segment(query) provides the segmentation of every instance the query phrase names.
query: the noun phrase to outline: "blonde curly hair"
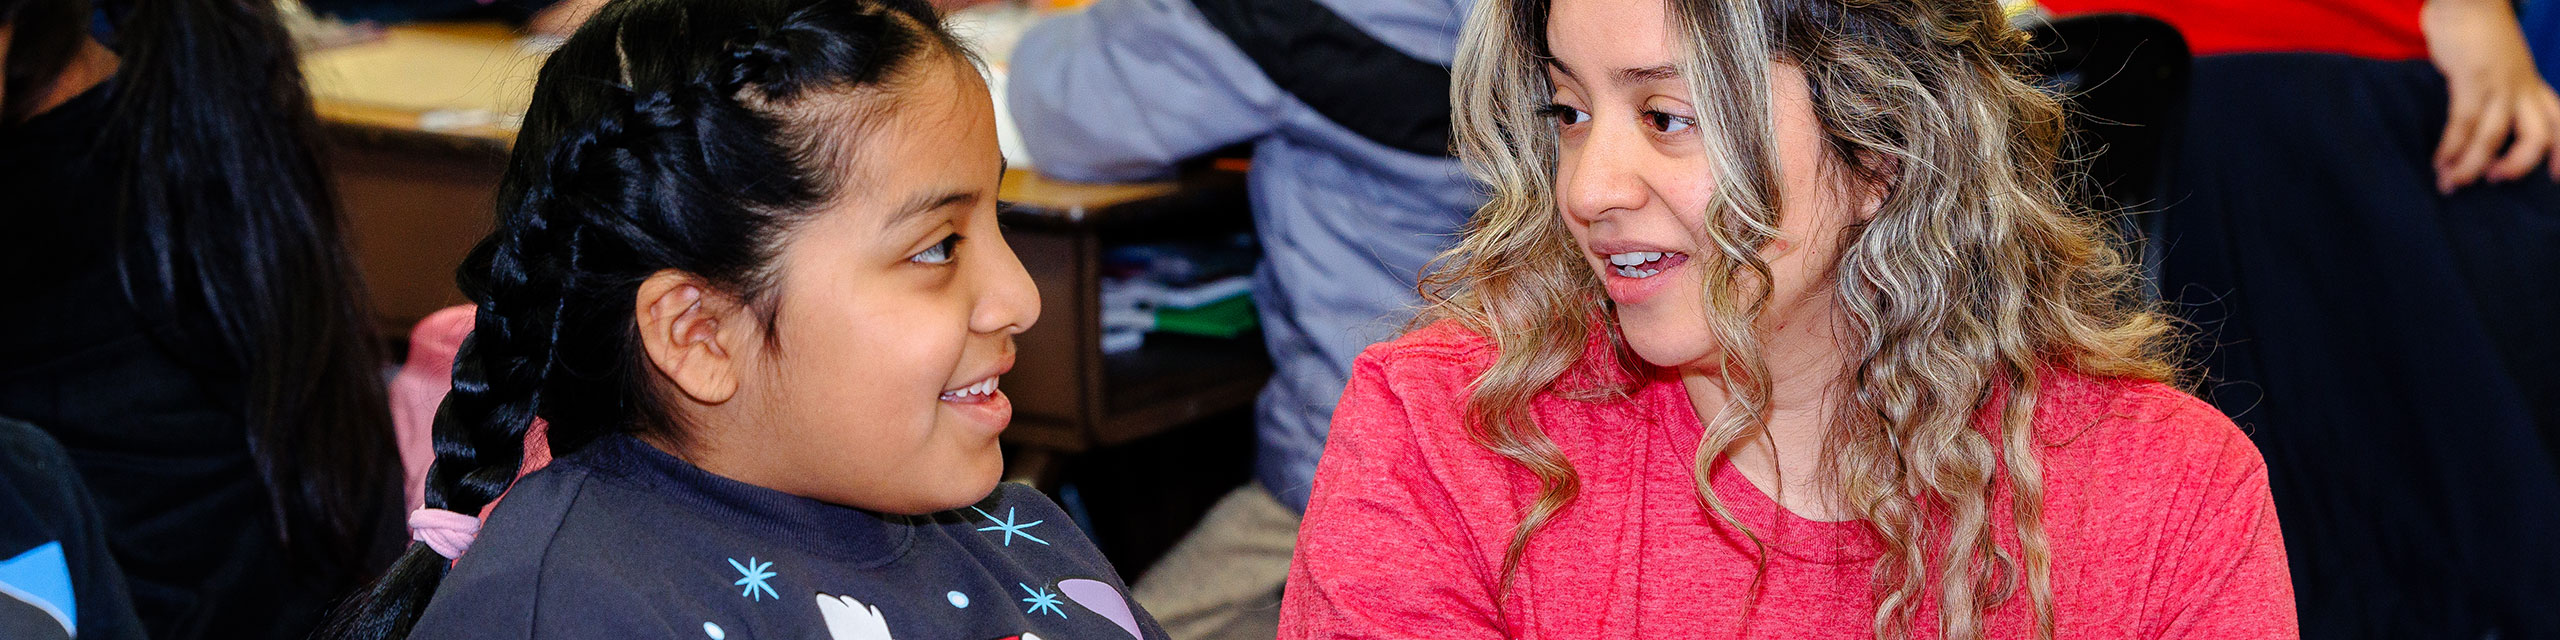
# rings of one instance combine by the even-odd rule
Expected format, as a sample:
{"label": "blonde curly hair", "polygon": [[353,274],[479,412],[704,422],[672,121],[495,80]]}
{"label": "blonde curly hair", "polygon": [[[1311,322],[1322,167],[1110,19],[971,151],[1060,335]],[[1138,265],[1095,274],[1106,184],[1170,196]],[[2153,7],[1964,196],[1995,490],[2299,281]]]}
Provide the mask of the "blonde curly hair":
{"label": "blonde curly hair", "polygon": [[[1708,316],[1721,350],[1724,390],[1732,401],[1708,421],[1693,471],[1699,497],[1707,510],[1759,542],[1707,482],[1736,442],[1766,429],[1771,379],[1754,326],[1773,275],[1760,250],[1780,236],[1776,136],[1771,113],[1771,62],[1801,68],[1831,156],[1852,179],[1883,188],[1874,216],[1843,231],[1831,284],[1842,314],[1842,347],[1854,356],[1839,378],[1847,392],[1823,451],[1822,480],[1887,550],[1875,566],[1877,636],[1908,637],[1921,601],[1935,595],[1944,638],[1979,638],[1989,614],[2024,592],[2038,638],[2053,636],[2051,556],[2042,521],[2044,488],[2031,425],[2045,366],[2105,377],[2170,381],[2172,320],[2138,301],[2139,271],[2118,252],[2108,221],[2066,195],[2059,155],[2065,112],[2055,96],[2027,82],[2015,66],[2028,52],[2025,38],[1989,0],[1665,0],[1682,72],[1695,99],[1715,185],[1701,233]],[[1474,383],[1466,407],[1472,439],[1533,473],[1542,486],[1506,550],[1501,579],[1507,591],[1530,536],[1574,499],[1579,484],[1570,463],[1528,415],[1531,398],[1546,393],[1625,393],[1556,388],[1584,351],[1594,318],[1621,355],[1629,354],[1601,288],[1558,213],[1556,131],[1538,111],[1553,95],[1545,70],[1548,0],[1484,0],[1463,31],[1454,67],[1455,144],[1470,174],[1490,187],[1490,199],[1421,285],[1426,305],[1416,324],[1452,320],[1497,344],[1497,362]],[[1995,491],[2005,482],[2019,549],[2002,549],[1993,530]],[[1996,408],[1997,429],[1985,429],[1979,418]]]}

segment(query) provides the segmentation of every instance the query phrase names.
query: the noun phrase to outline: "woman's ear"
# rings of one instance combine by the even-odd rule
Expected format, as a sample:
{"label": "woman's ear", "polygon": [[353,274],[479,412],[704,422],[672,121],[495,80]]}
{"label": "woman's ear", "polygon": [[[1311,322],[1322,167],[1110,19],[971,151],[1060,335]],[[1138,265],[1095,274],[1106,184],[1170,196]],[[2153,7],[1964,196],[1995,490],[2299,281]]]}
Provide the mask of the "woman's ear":
{"label": "woman's ear", "polygon": [[1855,173],[1864,176],[1873,176],[1873,179],[1852,179],[1858,220],[1862,223],[1872,221],[1892,192],[1892,186],[1899,178],[1901,159],[1884,153],[1868,152],[1862,154],[1858,161],[1864,169]]}
{"label": "woman's ear", "polygon": [[635,299],[635,318],[643,347],[653,367],[689,398],[705,404],[719,404],[734,396],[748,364],[742,349],[753,336],[745,306],[720,293],[695,275],[675,270],[661,270],[641,283]]}

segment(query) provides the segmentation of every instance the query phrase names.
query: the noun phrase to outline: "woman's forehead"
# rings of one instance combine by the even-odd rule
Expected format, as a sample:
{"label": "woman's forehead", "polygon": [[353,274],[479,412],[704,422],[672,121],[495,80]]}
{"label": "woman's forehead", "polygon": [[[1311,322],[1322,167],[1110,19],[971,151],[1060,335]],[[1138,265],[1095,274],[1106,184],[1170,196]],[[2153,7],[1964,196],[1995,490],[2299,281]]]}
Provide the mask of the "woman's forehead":
{"label": "woman's forehead", "polygon": [[1589,86],[1613,86],[1643,84],[1678,77],[1663,4],[1658,0],[1560,0],[1554,4],[1545,29],[1549,68]]}

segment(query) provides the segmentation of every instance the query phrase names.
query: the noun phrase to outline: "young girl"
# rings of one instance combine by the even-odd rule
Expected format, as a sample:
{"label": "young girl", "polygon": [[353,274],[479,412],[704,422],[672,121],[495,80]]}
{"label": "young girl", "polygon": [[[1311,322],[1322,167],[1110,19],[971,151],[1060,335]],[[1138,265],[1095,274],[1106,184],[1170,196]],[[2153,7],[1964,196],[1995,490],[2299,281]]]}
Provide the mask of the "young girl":
{"label": "young girl", "polygon": [[[547,61],[503,186],[500,224],[460,271],[480,314],[437,420],[438,457],[413,528],[421,540],[336,627],[339,637],[490,638],[1162,638],[1151,620],[1128,601],[1114,571],[1058,508],[1030,488],[1001,484],[997,436],[1011,416],[997,379],[1012,365],[1012,339],[1039,315],[1032,283],[999,234],[995,203],[1001,170],[988,94],[967,55],[918,2],[826,0],[624,0],[606,7]],[[552,464],[515,482],[528,422],[543,417]],[[473,517],[504,493],[483,529]]]}
{"label": "young girl", "polygon": [[2124,303],[2135,276],[2099,234],[2105,223],[2067,205],[2056,182],[2059,105],[2009,70],[2025,42],[1988,0],[1485,0],[1466,29],[1457,60],[1455,118],[1461,155],[1493,198],[1427,286],[1426,327],[1365,353],[1336,416],[1285,595],[1283,637],[1574,638],[1720,637],[2283,638],[2295,635],[2291,593],[2264,464],[2246,437],[2212,407],[2165,385],[2164,321]]}

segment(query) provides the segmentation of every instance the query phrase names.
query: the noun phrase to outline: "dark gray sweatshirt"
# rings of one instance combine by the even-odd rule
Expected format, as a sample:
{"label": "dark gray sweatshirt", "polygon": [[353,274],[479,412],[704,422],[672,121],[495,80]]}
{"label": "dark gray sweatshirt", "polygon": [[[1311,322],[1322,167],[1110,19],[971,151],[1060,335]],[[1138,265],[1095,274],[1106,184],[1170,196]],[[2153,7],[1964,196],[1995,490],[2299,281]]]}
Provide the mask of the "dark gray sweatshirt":
{"label": "dark gray sweatshirt", "polygon": [[713,475],[625,435],[598,441],[515,483],[472,545],[444,580],[412,635],[413,639],[590,638],[601,640],[802,638],[839,640],[924,639],[1164,640],[1165,634],[1130,599],[1116,572],[1057,506],[1033,488],[1007,483],[975,506],[924,516],[889,516],[773,491]]}

